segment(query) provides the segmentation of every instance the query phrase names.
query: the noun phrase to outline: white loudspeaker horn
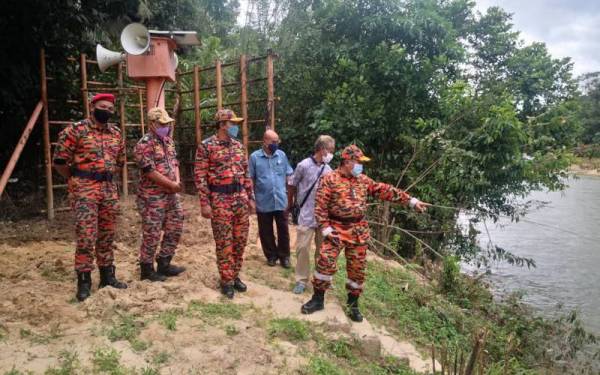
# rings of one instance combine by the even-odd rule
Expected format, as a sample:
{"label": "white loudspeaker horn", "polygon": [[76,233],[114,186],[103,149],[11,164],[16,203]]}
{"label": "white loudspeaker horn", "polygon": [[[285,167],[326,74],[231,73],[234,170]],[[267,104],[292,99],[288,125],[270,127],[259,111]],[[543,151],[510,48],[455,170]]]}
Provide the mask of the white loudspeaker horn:
{"label": "white loudspeaker horn", "polygon": [[117,64],[125,59],[125,54],[121,52],[116,52],[105,48],[101,45],[97,43],[96,50],[96,57],[100,71],[103,72],[111,66]]}
{"label": "white loudspeaker horn", "polygon": [[133,55],[140,55],[147,51],[150,45],[150,34],[147,28],[143,25],[139,23],[131,23],[124,28],[121,34],[120,40],[122,46],[127,53]]}
{"label": "white loudspeaker horn", "polygon": [[173,65],[173,69],[176,70],[178,66],[179,61],[178,56],[175,52],[173,52],[171,58],[171,64]]}

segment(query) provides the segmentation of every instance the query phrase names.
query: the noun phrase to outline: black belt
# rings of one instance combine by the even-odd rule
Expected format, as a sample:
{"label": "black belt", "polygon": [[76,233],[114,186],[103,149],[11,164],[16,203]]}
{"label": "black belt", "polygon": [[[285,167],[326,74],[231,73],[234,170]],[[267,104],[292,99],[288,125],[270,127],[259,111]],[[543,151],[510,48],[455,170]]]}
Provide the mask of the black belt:
{"label": "black belt", "polygon": [[334,221],[339,222],[343,224],[347,224],[358,223],[364,220],[364,216],[356,217],[339,217],[334,215],[330,215],[329,218]]}
{"label": "black belt", "polygon": [[209,190],[212,192],[228,194],[231,194],[242,191],[242,185],[240,184],[227,184],[225,185],[209,185]]}
{"label": "black belt", "polygon": [[101,182],[103,181],[112,182],[113,178],[113,177],[112,173],[108,172],[95,172],[85,171],[73,168],[71,171],[72,176],[74,176]]}

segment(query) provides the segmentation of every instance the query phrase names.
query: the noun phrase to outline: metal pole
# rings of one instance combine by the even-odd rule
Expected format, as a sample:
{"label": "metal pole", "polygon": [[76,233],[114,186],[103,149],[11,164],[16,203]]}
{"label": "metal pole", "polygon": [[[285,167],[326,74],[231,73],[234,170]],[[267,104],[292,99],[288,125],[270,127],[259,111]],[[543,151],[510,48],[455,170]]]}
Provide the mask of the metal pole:
{"label": "metal pole", "polygon": [[[121,127],[121,133],[123,146],[124,150],[124,163],[122,169],[122,185],[123,197],[127,198],[128,194],[128,175],[127,156],[126,127],[125,100],[126,96],[124,91],[120,91],[119,100],[119,111]],[[121,61],[118,65],[118,76],[117,74],[118,84],[119,88],[123,89],[123,64]]]}
{"label": "metal pole", "polygon": [[42,48],[40,56],[40,75],[41,101],[43,105],[43,131],[44,153],[44,161],[46,180],[46,192],[47,214],[48,220],[53,220],[55,215],[54,210],[53,187],[53,182],[51,158],[50,131],[49,130],[49,117],[47,91],[47,78],[46,69],[45,50]]}
{"label": "metal pole", "polygon": [[88,100],[88,92],[87,71],[86,54],[81,54],[80,59],[81,84],[83,104],[83,111],[85,119],[90,117],[89,105]]}
{"label": "metal pole", "polygon": [[245,150],[246,157],[248,157],[248,143],[249,139],[248,124],[248,114],[247,91],[247,62],[246,55],[241,55],[240,60],[240,69],[241,91],[241,96],[240,100],[241,104],[241,113],[243,118],[242,127],[242,133],[243,143]]}
{"label": "metal pole", "polygon": [[201,121],[200,100],[200,83],[199,68],[195,65],[193,70],[194,90],[194,108],[195,124],[195,128],[196,146],[200,146],[202,139]]}
{"label": "metal pole", "polygon": [[142,90],[140,89],[138,89],[139,102],[140,116],[140,123],[142,136],[144,136],[145,132],[144,119],[144,106]]}
{"label": "metal pole", "polygon": [[216,76],[216,82],[215,87],[216,85],[217,104],[217,108],[218,110],[222,109],[222,75],[221,62],[218,58],[215,62]]}
{"label": "metal pole", "polygon": [[273,55],[270,50],[267,57],[267,78],[268,86],[267,99],[269,115],[269,125],[274,131],[276,126],[275,121],[275,115],[274,80],[274,76]]}

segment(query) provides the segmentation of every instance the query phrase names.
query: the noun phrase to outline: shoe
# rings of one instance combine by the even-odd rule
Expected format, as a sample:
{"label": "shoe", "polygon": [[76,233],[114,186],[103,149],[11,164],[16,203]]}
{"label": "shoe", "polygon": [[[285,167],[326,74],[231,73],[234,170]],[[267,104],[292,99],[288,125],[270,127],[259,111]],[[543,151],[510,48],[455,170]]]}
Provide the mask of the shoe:
{"label": "shoe", "polygon": [[297,282],[293,289],[293,293],[296,294],[300,294],[304,293],[304,292],[306,288],[305,284],[301,282]]}
{"label": "shoe", "polygon": [[99,288],[102,288],[106,286],[110,286],[114,288],[121,289],[127,289],[127,284],[119,281],[115,276],[116,267],[113,265],[110,266],[99,267],[100,275],[100,281]]}
{"label": "shoe", "polygon": [[241,292],[245,292],[247,291],[247,287],[246,284],[243,283],[239,277],[236,277],[234,281],[233,287],[236,291]]}
{"label": "shoe", "polygon": [[155,282],[159,281],[161,282],[166,280],[167,278],[165,275],[157,273],[154,269],[154,264],[152,263],[140,263],[140,275],[141,275],[140,279],[143,280],[150,280],[148,281]]}
{"label": "shoe", "polygon": [[77,300],[81,302],[88,298],[91,294],[92,281],[91,276],[91,272],[87,271],[88,272],[77,272],[77,289],[76,296]]}
{"label": "shoe", "polygon": [[280,260],[280,264],[283,268],[288,269],[291,267],[290,260],[290,259],[286,257]]}
{"label": "shoe", "polygon": [[317,311],[324,310],[324,298],[325,292],[323,291],[315,290],[313,295],[311,299],[301,307],[301,314],[311,314]]}
{"label": "shoe", "polygon": [[359,296],[351,295],[353,294],[348,294],[348,302],[347,300],[348,313],[351,320],[355,322],[361,322],[363,321],[363,317],[359,310],[359,307],[358,302]]}
{"label": "shoe", "polygon": [[271,267],[274,267],[276,265],[277,261],[277,259],[267,259],[267,265]]}
{"label": "shoe", "polygon": [[171,264],[171,259],[172,261],[173,256],[169,256],[165,257],[157,257],[156,262],[157,260],[157,273],[161,274],[165,276],[170,277],[176,276],[185,271],[185,267],[176,266]]}
{"label": "shoe", "polygon": [[221,293],[224,295],[229,299],[233,299],[234,297],[234,289],[233,285],[229,284],[225,284],[221,286]]}

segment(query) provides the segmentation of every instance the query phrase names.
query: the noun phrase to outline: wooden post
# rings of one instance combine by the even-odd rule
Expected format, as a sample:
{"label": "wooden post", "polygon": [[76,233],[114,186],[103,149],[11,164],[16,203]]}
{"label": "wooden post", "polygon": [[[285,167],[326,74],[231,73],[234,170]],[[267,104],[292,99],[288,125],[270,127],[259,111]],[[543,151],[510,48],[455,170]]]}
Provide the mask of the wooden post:
{"label": "wooden post", "polygon": [[145,128],[144,119],[145,115],[144,110],[144,104],[142,90],[138,89],[139,104],[140,110],[140,121],[141,133],[143,137],[145,133]]}
{"label": "wooden post", "polygon": [[218,110],[222,109],[222,75],[221,62],[218,58],[215,62],[216,80],[215,87],[216,85],[217,104],[217,108]]}
{"label": "wooden post", "polygon": [[194,87],[194,106],[195,126],[196,146],[200,145],[202,141],[201,119],[200,102],[200,82],[199,69],[197,65],[195,65],[194,68],[193,78],[194,82],[193,81]]}
{"label": "wooden post", "polygon": [[267,96],[268,100],[267,102],[269,114],[269,125],[274,131],[276,126],[275,121],[275,108],[274,85],[274,76],[273,55],[270,50],[267,57],[267,80],[268,84],[267,91],[268,89]]}
{"label": "wooden post", "polygon": [[46,67],[45,50],[42,48],[40,56],[40,73],[41,101],[43,105],[43,131],[44,153],[44,162],[46,178],[46,192],[47,214],[48,220],[53,220],[55,215],[54,209],[53,190],[53,182],[51,156],[50,134],[49,125],[49,117],[47,91],[47,80]]}
{"label": "wooden post", "polygon": [[124,151],[124,163],[122,169],[122,187],[123,197],[127,198],[128,194],[128,176],[127,153],[126,131],[125,100],[126,96],[123,87],[123,64],[121,61],[118,65],[118,73],[117,77],[118,81],[118,85],[121,90],[119,92],[119,111],[121,127],[121,132],[122,140]]}
{"label": "wooden post", "polygon": [[436,371],[436,366],[435,361],[436,363],[435,354],[435,345],[432,345],[432,350],[431,348],[432,354],[432,373],[435,375]]}
{"label": "wooden post", "polygon": [[247,62],[246,55],[241,55],[240,60],[240,70],[241,92],[241,96],[240,100],[241,106],[241,114],[243,118],[242,127],[242,133],[243,143],[245,150],[246,157],[248,157],[248,144],[249,140],[248,121],[248,114],[247,91]]}
{"label": "wooden post", "polygon": [[30,117],[26,126],[12,154],[10,159],[5,168],[0,179],[0,196],[1,196],[16,165],[24,147],[43,109],[43,102],[39,101]]}
{"label": "wooden post", "polygon": [[81,86],[83,103],[83,112],[85,118],[89,118],[90,114],[89,108],[88,95],[87,71],[87,62],[86,54],[81,54],[80,59]]}

